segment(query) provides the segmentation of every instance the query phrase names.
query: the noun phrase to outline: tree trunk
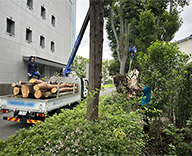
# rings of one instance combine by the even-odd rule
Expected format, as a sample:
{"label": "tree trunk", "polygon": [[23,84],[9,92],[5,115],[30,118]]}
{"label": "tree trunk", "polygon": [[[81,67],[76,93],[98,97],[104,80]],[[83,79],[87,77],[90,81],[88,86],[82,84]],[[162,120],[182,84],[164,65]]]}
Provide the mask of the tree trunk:
{"label": "tree trunk", "polygon": [[34,93],[33,86],[32,84],[23,84],[21,88],[21,90],[23,98],[29,98],[27,97],[31,98],[34,97]]}
{"label": "tree trunk", "polygon": [[120,74],[125,74],[125,65],[127,57],[128,48],[129,44],[128,36],[129,32],[128,22],[129,21],[125,20],[125,23],[122,15],[122,9],[120,5],[120,16],[119,14],[120,18],[120,38],[118,38],[117,33],[115,29],[113,17],[113,14],[112,5],[110,11],[110,16],[112,28],[115,38],[117,45],[116,51],[117,53],[118,58],[120,65]]}
{"label": "tree trunk", "polygon": [[125,69],[126,59],[124,57],[122,60],[121,58],[120,65],[120,74],[124,75],[125,73]]}
{"label": "tree trunk", "polygon": [[[90,0],[90,54],[89,73],[89,92],[88,96],[91,97],[90,91],[92,93],[97,90],[95,89],[100,89],[101,85],[101,78],[102,60],[103,36],[103,32],[104,18],[103,20],[104,14],[104,0]],[[98,94],[95,94],[93,99],[88,99],[87,110],[87,119],[90,120],[96,120],[98,116],[98,110],[99,92],[101,91],[98,91]]]}

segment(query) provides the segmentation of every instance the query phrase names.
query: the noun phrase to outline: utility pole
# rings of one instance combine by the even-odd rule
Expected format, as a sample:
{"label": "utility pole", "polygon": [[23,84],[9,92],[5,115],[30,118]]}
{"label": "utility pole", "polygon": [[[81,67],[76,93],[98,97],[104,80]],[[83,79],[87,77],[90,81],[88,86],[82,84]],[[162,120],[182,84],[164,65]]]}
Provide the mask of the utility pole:
{"label": "utility pole", "polygon": [[[102,66],[102,61],[103,41],[103,35],[104,15],[104,0],[91,0],[89,1],[90,7],[90,54],[89,73],[89,92],[93,93],[96,91],[98,92],[98,94],[95,94],[93,99],[88,99],[87,110],[87,119],[89,120],[93,120],[97,119],[98,115],[99,94],[99,93],[101,91],[96,90],[96,88],[99,89],[101,88],[101,84],[102,72],[101,74]],[[91,97],[91,94],[89,93],[88,96]]]}

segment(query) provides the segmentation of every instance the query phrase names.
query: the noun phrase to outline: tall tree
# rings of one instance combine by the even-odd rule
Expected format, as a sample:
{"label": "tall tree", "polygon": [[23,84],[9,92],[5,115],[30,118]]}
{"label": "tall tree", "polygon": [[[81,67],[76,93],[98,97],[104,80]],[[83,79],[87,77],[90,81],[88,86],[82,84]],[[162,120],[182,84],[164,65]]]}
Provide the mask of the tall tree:
{"label": "tall tree", "polygon": [[126,61],[128,57],[128,50],[129,46],[133,46],[129,43],[133,44],[133,37],[130,32],[130,25],[134,20],[134,19],[137,15],[137,11],[140,7],[142,3],[139,3],[142,1],[140,0],[135,1],[131,0],[130,1],[124,0],[106,0],[105,3],[105,11],[106,9],[105,15],[107,22],[106,26],[107,32],[109,36],[108,37],[110,41],[110,46],[114,53],[114,57],[119,61],[120,66],[119,73],[121,74],[125,74],[125,69]]}
{"label": "tall tree", "polygon": [[[100,89],[101,87],[101,80],[102,76],[101,72],[102,68],[102,60],[103,40],[103,35],[104,15],[104,0],[90,0],[90,54],[89,73],[89,92],[88,96],[93,98],[88,98],[87,113],[87,119],[89,120],[93,120],[97,119],[98,115],[98,107],[99,97],[99,91],[96,89]],[[96,92],[97,90],[98,94],[94,94],[95,90]]]}
{"label": "tall tree", "polygon": [[75,67],[73,68],[72,69],[72,74],[81,78],[85,77],[86,75],[86,64],[89,64],[89,59],[85,58],[81,56],[76,56],[73,62],[72,67]]}
{"label": "tall tree", "polygon": [[105,82],[109,77],[109,66],[111,61],[110,60],[106,60],[102,62],[102,82],[105,83]]}
{"label": "tall tree", "polygon": [[[120,32],[120,6],[122,9],[122,17],[128,21],[129,25],[128,38],[129,46],[136,45],[139,52],[143,52],[147,53],[147,49],[151,44],[151,42],[155,42],[157,39],[163,41],[171,41],[174,37],[175,34],[179,29],[182,23],[182,20],[179,15],[184,7],[189,4],[189,0],[106,0],[105,8],[105,16],[107,20],[106,29],[108,34],[108,38],[110,42],[109,46],[113,52],[113,56],[116,61],[117,59],[121,65],[121,60],[119,56],[123,56],[121,53],[121,45],[120,38],[122,34]],[[113,19],[115,30],[119,40],[119,46],[117,40],[114,34],[114,29],[112,29],[112,25],[110,17],[110,13],[111,9],[113,12]],[[117,50],[119,47],[120,55],[119,55]],[[124,40],[126,36],[124,33]],[[125,45],[125,39],[123,43]]]}

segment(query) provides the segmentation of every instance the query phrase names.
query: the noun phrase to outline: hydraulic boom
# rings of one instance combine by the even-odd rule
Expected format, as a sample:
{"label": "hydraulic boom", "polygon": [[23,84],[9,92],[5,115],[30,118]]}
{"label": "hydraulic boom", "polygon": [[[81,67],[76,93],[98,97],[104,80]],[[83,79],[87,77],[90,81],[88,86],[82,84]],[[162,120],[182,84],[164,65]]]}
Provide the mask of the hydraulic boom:
{"label": "hydraulic boom", "polygon": [[88,23],[90,19],[89,9],[87,13],[84,21],[79,34],[76,40],[70,56],[68,60],[67,66],[66,67],[64,71],[64,77],[65,77],[69,76],[67,75],[71,73],[71,66],[75,57],[79,46],[83,37],[85,31],[87,27]]}

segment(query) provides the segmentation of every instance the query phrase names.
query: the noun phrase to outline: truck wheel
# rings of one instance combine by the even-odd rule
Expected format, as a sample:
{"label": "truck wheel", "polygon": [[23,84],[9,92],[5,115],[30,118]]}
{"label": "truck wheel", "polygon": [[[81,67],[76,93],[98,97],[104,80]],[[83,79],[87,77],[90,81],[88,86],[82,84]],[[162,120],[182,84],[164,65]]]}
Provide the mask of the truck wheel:
{"label": "truck wheel", "polygon": [[57,112],[57,116],[58,115],[62,112],[61,109],[57,109],[56,114]]}

